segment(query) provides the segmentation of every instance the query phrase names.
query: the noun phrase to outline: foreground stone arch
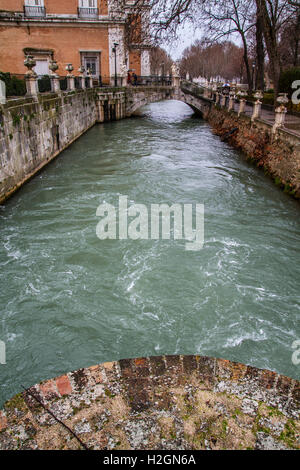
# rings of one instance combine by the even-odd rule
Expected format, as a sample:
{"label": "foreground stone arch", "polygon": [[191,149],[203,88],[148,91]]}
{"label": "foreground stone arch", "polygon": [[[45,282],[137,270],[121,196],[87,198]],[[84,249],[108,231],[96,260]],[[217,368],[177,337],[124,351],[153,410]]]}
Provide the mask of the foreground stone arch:
{"label": "foreground stone arch", "polygon": [[107,363],[76,371],[39,384],[9,400],[0,413],[0,449],[77,449],[82,447],[78,440],[49,414],[32,395],[68,426],[89,449],[280,449],[299,448],[300,423],[299,416],[300,385],[297,381],[272,372],[220,359],[198,356],[160,356]]}

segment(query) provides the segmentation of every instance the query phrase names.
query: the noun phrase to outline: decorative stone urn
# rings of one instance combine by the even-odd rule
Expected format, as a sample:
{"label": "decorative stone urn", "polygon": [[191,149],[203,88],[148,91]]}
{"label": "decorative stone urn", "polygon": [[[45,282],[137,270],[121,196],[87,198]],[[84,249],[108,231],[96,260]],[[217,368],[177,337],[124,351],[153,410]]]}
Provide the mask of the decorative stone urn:
{"label": "decorative stone urn", "polygon": [[25,68],[26,66],[28,70],[25,75],[26,87],[28,96],[36,96],[38,93],[38,85],[37,78],[38,78],[36,73],[33,69],[37,63],[32,55],[27,55],[24,61]]}
{"label": "decorative stone urn", "polygon": [[75,90],[75,79],[73,74],[72,73],[74,69],[73,65],[70,63],[68,64],[67,64],[66,68],[65,68],[68,73],[67,76],[68,90],[71,91]]}
{"label": "decorative stone urn", "polygon": [[259,90],[254,94],[254,98],[258,99],[256,100],[261,100],[263,97],[263,93]]}
{"label": "decorative stone urn", "polygon": [[74,69],[73,65],[70,63],[68,64],[67,64],[66,68],[65,68],[68,73],[69,76],[73,76],[72,73]]}
{"label": "decorative stone urn", "polygon": [[287,93],[280,93],[276,100],[279,105],[275,110],[275,122],[273,128],[273,132],[276,132],[277,128],[284,127],[286,112],[287,114],[287,109],[285,106],[289,101],[288,96],[287,98]]}
{"label": "decorative stone urn", "polygon": [[246,101],[245,96],[247,95],[245,91],[243,90],[239,90],[241,91],[238,91],[237,95],[239,99],[239,108],[238,115],[239,115],[245,112]]}
{"label": "decorative stone urn", "polygon": [[51,72],[51,75],[56,76],[56,71],[57,71],[59,67],[56,61],[55,60],[51,60],[49,63],[49,68]]}
{"label": "decorative stone urn", "polygon": [[36,65],[36,61],[32,55],[27,55],[24,61],[24,66],[28,68],[28,73],[27,71],[26,76],[36,76],[36,74],[34,70],[33,69]]}
{"label": "decorative stone urn", "polygon": [[289,100],[287,96],[287,93],[280,93],[278,96],[276,101],[282,106],[283,106],[289,102]]}
{"label": "decorative stone urn", "polygon": [[61,92],[60,88],[59,77],[56,73],[59,67],[56,61],[55,60],[51,60],[49,63],[49,68],[51,72],[50,74],[51,88],[52,92],[57,93]]}

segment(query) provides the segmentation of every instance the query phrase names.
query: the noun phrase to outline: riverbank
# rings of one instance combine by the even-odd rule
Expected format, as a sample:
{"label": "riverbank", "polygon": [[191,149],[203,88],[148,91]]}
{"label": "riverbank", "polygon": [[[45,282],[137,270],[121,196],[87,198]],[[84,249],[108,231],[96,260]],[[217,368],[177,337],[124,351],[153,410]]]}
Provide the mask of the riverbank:
{"label": "riverbank", "polygon": [[264,169],[283,190],[299,200],[300,196],[300,138],[298,132],[282,127],[274,130],[270,120],[256,119],[252,121],[248,111],[239,115],[237,111],[227,109],[215,104],[213,100],[203,95],[203,90],[193,85],[192,89],[184,82],[181,88],[163,87],[145,87],[74,90],[61,93],[48,93],[26,98],[10,100],[4,105],[0,105],[0,205],[27,181],[95,124],[123,119],[132,115],[139,108],[149,103],[169,99],[175,99],[185,102],[211,124],[217,134],[225,138],[230,144],[246,153],[247,157]]}
{"label": "riverbank", "polygon": [[296,133],[283,128],[277,129],[275,135],[272,131],[272,125],[260,119],[252,121],[250,117],[244,114],[239,115],[234,111],[229,111],[217,105],[213,105],[210,110],[206,118],[211,125],[215,133],[225,140],[235,148],[244,152],[249,160],[262,169],[274,180],[275,184],[282,188],[285,192],[297,199],[300,199],[300,140]]}

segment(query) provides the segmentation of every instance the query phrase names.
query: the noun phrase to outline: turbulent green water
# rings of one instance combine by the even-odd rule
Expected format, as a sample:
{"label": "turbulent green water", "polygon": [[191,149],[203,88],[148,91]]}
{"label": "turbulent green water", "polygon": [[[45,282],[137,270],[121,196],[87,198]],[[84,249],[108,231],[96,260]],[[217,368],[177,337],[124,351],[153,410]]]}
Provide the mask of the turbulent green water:
{"label": "turbulent green water", "polygon": [[[21,384],[27,386],[68,371],[106,361],[138,356],[180,353],[217,356],[273,370],[299,379],[300,367],[292,364],[292,342],[300,338],[299,324],[300,236],[299,204],[280,191],[259,171],[247,163],[244,157],[214,136],[208,124],[194,117],[187,106],[178,102],[164,102],[146,107],[144,117],[95,126],[21,190],[0,209],[0,228],[1,304],[0,340],[5,341],[7,350],[7,365],[0,365],[0,403],[21,389]],[[100,241],[96,236],[96,208],[104,201],[117,205],[119,195],[128,195],[129,201],[142,204],[161,203],[205,203],[205,245],[201,252],[185,252],[185,241]]]}

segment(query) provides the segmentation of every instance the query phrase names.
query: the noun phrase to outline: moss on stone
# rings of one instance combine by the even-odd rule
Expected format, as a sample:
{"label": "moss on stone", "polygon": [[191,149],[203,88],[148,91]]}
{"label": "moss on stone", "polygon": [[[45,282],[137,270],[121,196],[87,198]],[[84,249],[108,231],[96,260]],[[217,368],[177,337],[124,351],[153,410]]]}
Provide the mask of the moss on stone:
{"label": "moss on stone", "polygon": [[8,410],[12,410],[17,409],[23,411],[26,409],[26,404],[24,400],[23,395],[24,394],[20,393],[16,395],[12,398],[12,399],[6,402],[4,406],[4,409]]}

